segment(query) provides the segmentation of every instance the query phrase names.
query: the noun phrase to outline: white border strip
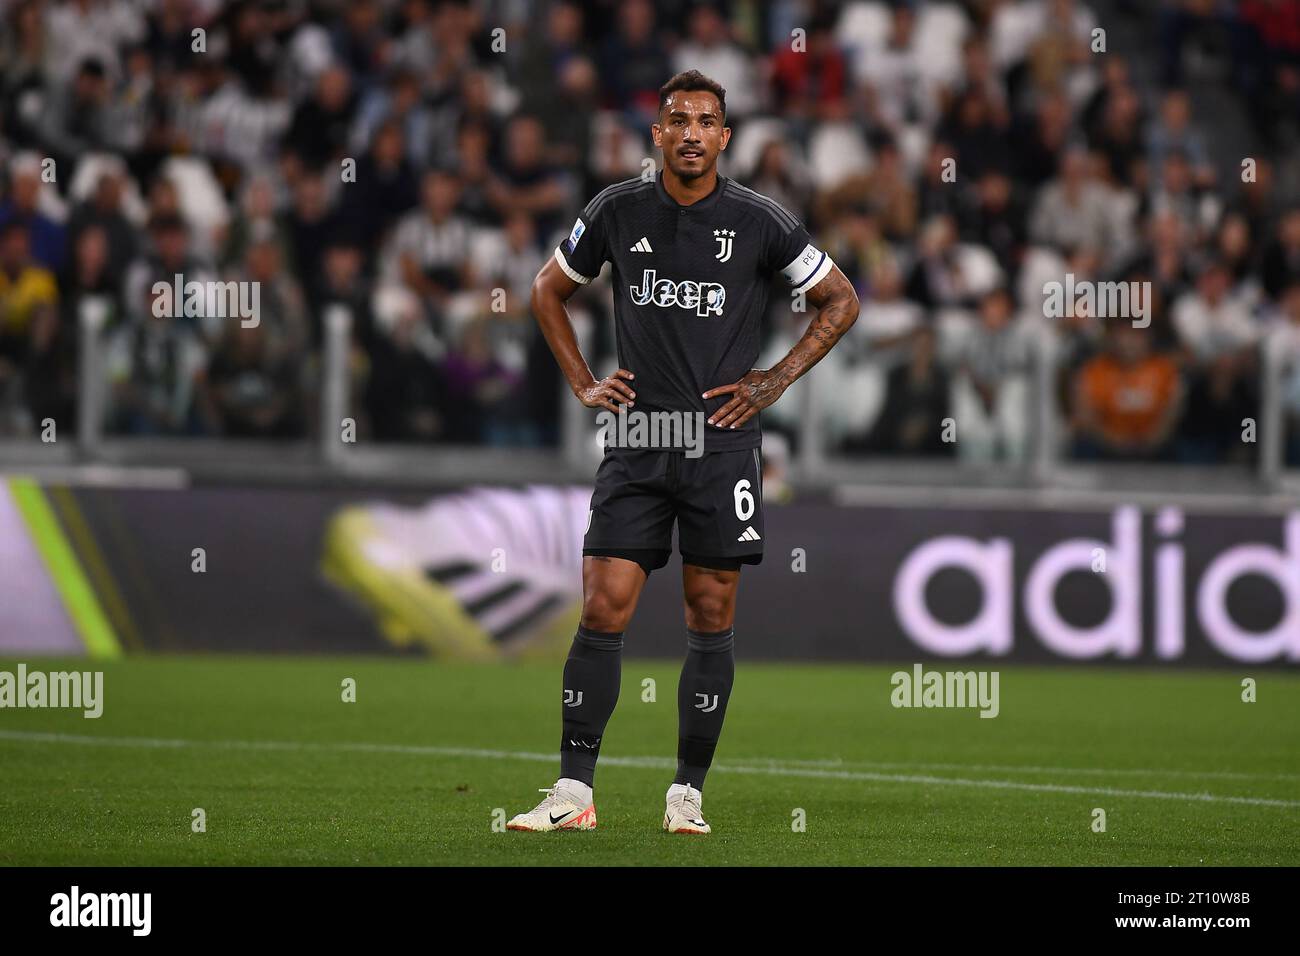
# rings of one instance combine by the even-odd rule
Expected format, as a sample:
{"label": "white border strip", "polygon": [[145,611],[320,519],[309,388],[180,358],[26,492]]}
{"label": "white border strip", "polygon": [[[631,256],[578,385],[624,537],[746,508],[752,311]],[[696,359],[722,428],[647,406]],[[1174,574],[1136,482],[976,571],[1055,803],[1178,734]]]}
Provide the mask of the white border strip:
{"label": "white border strip", "polygon": [[581,275],[571,268],[558,247],[556,247],[554,254],[555,259],[565,274],[574,281],[584,285],[590,283],[592,279]]}

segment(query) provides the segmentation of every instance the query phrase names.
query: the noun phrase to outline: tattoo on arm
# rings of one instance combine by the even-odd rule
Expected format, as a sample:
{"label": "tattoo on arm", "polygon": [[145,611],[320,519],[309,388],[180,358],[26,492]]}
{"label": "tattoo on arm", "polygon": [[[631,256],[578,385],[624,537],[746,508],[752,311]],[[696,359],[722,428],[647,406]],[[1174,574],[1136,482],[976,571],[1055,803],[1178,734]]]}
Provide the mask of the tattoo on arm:
{"label": "tattoo on arm", "polygon": [[786,356],[774,369],[784,388],[801,376],[825,355],[856,320],[859,309],[858,298],[851,284],[837,267],[833,267],[831,272],[806,294],[806,299],[818,309],[806,332]]}

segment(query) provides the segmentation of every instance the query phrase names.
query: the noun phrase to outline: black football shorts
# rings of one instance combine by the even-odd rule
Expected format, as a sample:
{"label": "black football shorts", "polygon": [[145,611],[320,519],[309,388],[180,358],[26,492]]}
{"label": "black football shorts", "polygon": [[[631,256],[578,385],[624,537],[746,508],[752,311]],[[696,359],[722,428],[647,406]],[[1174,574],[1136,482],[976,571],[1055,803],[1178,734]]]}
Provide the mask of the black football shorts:
{"label": "black football shorts", "polygon": [[587,556],[605,555],[637,561],[647,573],[666,564],[672,548],[672,529],[676,521],[683,563],[722,570],[737,570],[743,564],[760,564],[763,550],[762,471],[759,448],[706,453],[692,459],[683,452],[652,449],[608,448],[600,465],[591,501],[583,552]]}

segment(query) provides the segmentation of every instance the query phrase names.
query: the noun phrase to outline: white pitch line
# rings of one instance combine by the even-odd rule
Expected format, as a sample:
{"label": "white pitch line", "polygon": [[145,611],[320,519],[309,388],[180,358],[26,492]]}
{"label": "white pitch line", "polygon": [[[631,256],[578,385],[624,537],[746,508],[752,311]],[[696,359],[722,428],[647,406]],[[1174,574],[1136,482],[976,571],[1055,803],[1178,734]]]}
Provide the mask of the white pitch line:
{"label": "white pitch line", "polygon": [[808,767],[838,769],[871,768],[879,769],[902,768],[933,770],[957,770],[961,771],[1066,774],[1112,776],[1127,775],[1184,777],[1214,779],[1256,780],[1300,780],[1300,774],[1278,773],[1261,773],[1226,771],[1146,768],[1100,768],[1018,765],[914,762],[856,761],[837,759],[814,760],[753,758],[753,763],[768,763],[783,767]]}
{"label": "white pitch line", "polygon": [[[1292,800],[1215,794],[1094,787],[1001,780],[989,780],[812,768],[775,764],[761,766],[724,764],[713,766],[715,772],[889,783],[900,783],[1110,796],[1292,808],[1300,808],[1300,800]],[[331,744],[287,741],[213,741],[136,737],[115,737],[38,732],[0,731],[0,739],[17,741],[167,749],[201,748],[277,751],[300,751],[315,750],[479,758],[550,763],[556,761],[556,754],[472,748],[344,742]],[[601,762],[606,765],[656,769],[672,769],[677,762],[665,758],[605,756]]]}

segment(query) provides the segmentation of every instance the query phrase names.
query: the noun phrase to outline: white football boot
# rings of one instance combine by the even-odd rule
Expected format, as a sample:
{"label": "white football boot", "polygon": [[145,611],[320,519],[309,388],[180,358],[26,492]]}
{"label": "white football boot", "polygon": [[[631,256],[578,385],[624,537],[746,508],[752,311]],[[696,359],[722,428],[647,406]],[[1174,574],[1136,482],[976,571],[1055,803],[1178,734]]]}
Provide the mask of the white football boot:
{"label": "white football boot", "polygon": [[540,788],[547,795],[535,809],[516,815],[507,824],[507,830],[538,832],[558,830],[594,830],[597,824],[596,814],[591,787],[579,781],[561,777],[553,788]]}
{"label": "white football boot", "polygon": [[702,819],[702,793],[688,784],[672,784],[666,793],[666,809],[663,821],[663,829],[670,833],[707,834],[711,832],[711,827]]}

